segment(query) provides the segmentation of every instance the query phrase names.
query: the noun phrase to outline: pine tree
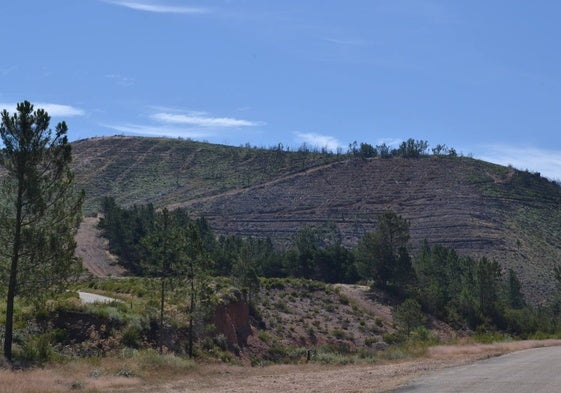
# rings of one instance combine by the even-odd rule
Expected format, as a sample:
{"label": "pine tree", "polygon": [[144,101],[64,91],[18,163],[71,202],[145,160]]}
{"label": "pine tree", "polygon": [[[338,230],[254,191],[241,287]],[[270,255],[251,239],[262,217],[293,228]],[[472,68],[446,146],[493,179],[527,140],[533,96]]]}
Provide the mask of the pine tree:
{"label": "pine tree", "polygon": [[355,251],[357,270],[362,277],[369,280],[373,280],[377,287],[389,290],[398,295],[403,296],[414,277],[413,269],[407,247],[409,239],[409,222],[391,210],[381,216],[375,231],[364,235],[361,239]]}
{"label": "pine tree", "polygon": [[33,105],[26,101],[17,105],[16,112],[12,117],[5,109],[1,114],[0,137],[4,146],[0,158],[0,166],[5,173],[1,188],[0,207],[0,240],[5,250],[0,260],[7,273],[6,320],[4,344],[4,355],[8,362],[12,360],[14,305],[15,297],[19,295],[27,297],[36,302],[40,302],[52,291],[61,290],[71,277],[75,277],[81,268],[80,260],[74,256],[75,244],[74,237],[81,218],[83,192],[75,192],[72,173],[69,166],[71,161],[71,147],[67,138],[67,126],[65,122],[58,123],[53,136],[49,126],[50,118],[46,111],[40,109],[34,110]]}

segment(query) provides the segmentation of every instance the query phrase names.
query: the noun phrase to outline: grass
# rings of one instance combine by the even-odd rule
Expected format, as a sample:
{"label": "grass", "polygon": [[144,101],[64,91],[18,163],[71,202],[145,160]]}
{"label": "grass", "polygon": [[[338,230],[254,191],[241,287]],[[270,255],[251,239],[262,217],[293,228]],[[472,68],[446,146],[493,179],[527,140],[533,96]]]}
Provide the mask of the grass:
{"label": "grass", "polygon": [[77,359],[62,365],[48,365],[43,368],[35,368],[22,371],[12,371],[0,369],[0,393],[55,393],[76,390],[87,393],[95,393],[120,388],[132,389],[146,381],[153,383],[160,383],[170,379],[176,379],[196,370],[196,364],[192,361],[169,354],[161,355],[154,351],[123,351],[122,356],[105,358]]}

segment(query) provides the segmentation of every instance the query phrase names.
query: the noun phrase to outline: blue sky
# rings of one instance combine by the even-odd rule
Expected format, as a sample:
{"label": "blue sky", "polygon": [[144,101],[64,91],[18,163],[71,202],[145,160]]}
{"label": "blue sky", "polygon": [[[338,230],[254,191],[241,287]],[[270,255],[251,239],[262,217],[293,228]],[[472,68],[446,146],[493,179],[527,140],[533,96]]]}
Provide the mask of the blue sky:
{"label": "blue sky", "polygon": [[350,142],[394,143],[410,137],[447,145],[467,155],[542,173],[550,178],[561,179],[561,1],[494,0],[224,0],[220,1],[146,0],[29,0],[23,2],[5,1],[2,5],[0,72],[0,107],[13,111],[14,103],[27,100],[48,110],[54,121],[67,120],[71,140],[108,135],[132,135],[180,137],[238,146],[246,143],[266,147],[281,144],[295,148],[303,143],[333,149],[346,148]]}

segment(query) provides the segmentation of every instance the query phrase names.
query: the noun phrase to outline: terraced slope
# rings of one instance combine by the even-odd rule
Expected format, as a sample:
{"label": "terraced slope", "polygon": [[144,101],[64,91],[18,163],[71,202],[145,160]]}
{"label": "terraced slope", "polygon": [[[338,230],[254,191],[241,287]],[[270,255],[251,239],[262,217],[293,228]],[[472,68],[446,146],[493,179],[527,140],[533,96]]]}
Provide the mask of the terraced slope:
{"label": "terraced slope", "polygon": [[424,239],[454,248],[463,255],[495,257],[505,269],[512,267],[518,272],[528,294],[535,303],[551,296],[554,283],[552,277],[553,266],[561,260],[561,187],[539,176],[468,158],[374,159],[366,160],[329,156],[314,161],[310,155],[221,146],[191,142],[142,138],[106,138],[78,142],[74,146],[77,177],[86,190],[95,194],[90,200],[90,210],[95,199],[104,194],[114,196],[124,205],[152,202],[157,206],[186,207],[195,215],[204,214],[218,233],[270,237],[279,244],[288,243],[294,234],[306,226],[335,225],[345,245],[354,246],[363,234],[375,228],[377,217],[386,210],[393,209],[411,222],[412,245],[416,246]]}
{"label": "terraced slope", "polygon": [[344,245],[353,246],[364,233],[375,229],[376,217],[390,208],[405,217],[411,222],[412,245],[417,245],[424,239],[451,247],[466,255],[491,257],[500,261],[505,268],[512,267],[519,272],[529,292],[543,296],[552,289],[551,271],[555,262],[561,260],[561,245],[560,240],[561,218],[559,212],[561,194],[558,186],[534,175],[470,159],[426,159],[354,160],[335,163],[244,190],[236,194],[231,193],[185,202],[182,206],[205,214],[213,227],[225,233],[236,233],[253,236],[268,236],[278,241],[286,241],[301,228],[311,225],[320,226],[334,224],[339,230]]}
{"label": "terraced slope", "polygon": [[235,147],[175,139],[128,137],[110,137],[86,139],[72,143],[73,151],[73,162],[78,186],[84,188],[87,194],[86,213],[91,213],[100,209],[99,201],[106,196],[114,196],[118,203],[127,206],[138,204],[152,203],[159,207],[196,198],[215,194],[229,190],[247,187],[320,164],[337,160],[338,156],[307,152],[287,152],[280,149],[268,150],[249,147]]}

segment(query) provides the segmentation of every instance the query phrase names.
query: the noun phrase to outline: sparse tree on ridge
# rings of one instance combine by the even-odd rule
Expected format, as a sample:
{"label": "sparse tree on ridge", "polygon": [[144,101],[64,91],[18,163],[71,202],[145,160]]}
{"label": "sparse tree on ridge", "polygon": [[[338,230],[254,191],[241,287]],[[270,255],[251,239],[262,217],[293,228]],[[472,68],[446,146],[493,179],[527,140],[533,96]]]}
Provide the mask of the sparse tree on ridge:
{"label": "sparse tree on ridge", "polygon": [[65,122],[58,123],[53,134],[49,127],[50,118],[47,112],[41,109],[34,110],[33,104],[26,101],[17,105],[16,112],[12,117],[5,109],[1,114],[0,135],[3,145],[0,161],[0,166],[5,172],[0,191],[0,240],[4,249],[0,262],[7,274],[3,278],[7,281],[5,334],[4,341],[4,355],[8,362],[12,360],[14,305],[15,296],[21,295],[39,303],[50,291],[61,290],[71,277],[75,277],[81,269],[81,262],[74,254],[76,245],[74,236],[81,219],[83,192],[76,192],[74,188],[73,175],[70,169],[71,147],[67,139],[67,127]]}

